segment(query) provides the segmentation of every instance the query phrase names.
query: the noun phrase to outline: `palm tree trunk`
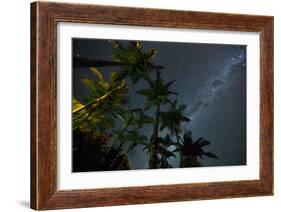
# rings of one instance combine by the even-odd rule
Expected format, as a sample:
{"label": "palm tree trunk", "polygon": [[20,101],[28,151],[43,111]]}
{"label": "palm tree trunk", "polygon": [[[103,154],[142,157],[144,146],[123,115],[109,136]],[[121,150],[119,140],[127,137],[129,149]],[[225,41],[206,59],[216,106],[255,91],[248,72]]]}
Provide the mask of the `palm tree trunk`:
{"label": "palm tree trunk", "polygon": [[[159,124],[160,118],[160,100],[158,96],[157,98],[157,102],[155,116],[154,129],[153,127],[152,143],[150,152],[150,156],[149,167],[152,169],[158,168],[157,165],[157,157],[158,139]],[[156,83],[158,83],[160,77],[160,73],[159,70],[157,70],[156,75]]]}
{"label": "palm tree trunk", "polygon": [[152,169],[158,168],[157,165],[157,153],[158,139],[159,121],[160,115],[159,117],[160,111],[160,105],[159,100],[158,102],[155,114],[155,120],[153,132],[152,139],[151,153],[150,158],[149,167]]}
{"label": "palm tree trunk", "polygon": [[178,147],[179,151],[178,150],[179,154],[180,162],[180,167],[183,167],[182,163],[183,165],[183,163],[182,148],[180,144],[180,138],[179,133],[177,129],[173,130],[175,131],[177,142]]}

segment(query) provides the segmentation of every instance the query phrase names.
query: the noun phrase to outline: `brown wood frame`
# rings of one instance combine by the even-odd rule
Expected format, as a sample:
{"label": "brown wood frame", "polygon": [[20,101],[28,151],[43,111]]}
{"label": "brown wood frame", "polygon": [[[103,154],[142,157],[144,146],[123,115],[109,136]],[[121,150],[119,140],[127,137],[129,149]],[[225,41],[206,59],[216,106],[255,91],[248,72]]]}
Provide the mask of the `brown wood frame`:
{"label": "brown wood frame", "polygon": [[[199,12],[120,7],[40,2],[33,2],[31,6],[31,126],[31,208],[39,210],[48,209],[70,208],[114,205],[125,204],[134,204],[177,201],[255,196],[266,195],[273,195],[273,17],[248,15]],[[208,183],[202,183],[133,187],[80,190],[57,190],[56,141],[56,60],[56,27],[59,22],[94,23],[179,28],[185,28],[255,32],[260,32],[260,180],[254,180]]]}

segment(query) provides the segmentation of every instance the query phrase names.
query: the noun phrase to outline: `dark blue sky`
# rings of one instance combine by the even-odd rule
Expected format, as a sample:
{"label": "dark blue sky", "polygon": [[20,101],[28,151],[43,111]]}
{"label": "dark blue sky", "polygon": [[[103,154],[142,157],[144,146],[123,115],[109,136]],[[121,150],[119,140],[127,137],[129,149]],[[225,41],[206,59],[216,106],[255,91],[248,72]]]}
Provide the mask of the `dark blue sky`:
{"label": "dark blue sky", "polygon": [[[246,46],[218,44],[206,44],[186,43],[144,41],[142,44],[144,49],[157,48],[157,53],[154,59],[155,63],[165,66],[162,72],[165,80],[176,80],[171,89],[179,94],[177,98],[180,104],[187,104],[186,115],[192,119],[185,127],[192,131],[194,139],[203,137],[212,143],[204,149],[218,154],[219,160],[206,158],[200,161],[203,166],[242,165],[246,163]],[[109,60],[112,53],[112,49],[111,45],[107,40],[91,39],[73,39],[73,56],[84,58]],[[75,68],[73,71],[73,96],[81,101],[88,93],[86,89],[80,81],[82,78],[91,76],[90,70],[83,68]],[[142,148],[139,148],[130,160],[132,168],[145,168],[148,163],[146,154],[142,152]],[[146,99],[139,97],[134,99],[135,106],[143,105]],[[134,90],[146,87],[143,83],[137,83]],[[107,72],[113,68],[101,69],[99,70]],[[148,129],[144,129],[149,136],[152,133]],[[177,164],[177,161],[171,161],[172,164]],[[134,97],[134,91],[130,94]]]}

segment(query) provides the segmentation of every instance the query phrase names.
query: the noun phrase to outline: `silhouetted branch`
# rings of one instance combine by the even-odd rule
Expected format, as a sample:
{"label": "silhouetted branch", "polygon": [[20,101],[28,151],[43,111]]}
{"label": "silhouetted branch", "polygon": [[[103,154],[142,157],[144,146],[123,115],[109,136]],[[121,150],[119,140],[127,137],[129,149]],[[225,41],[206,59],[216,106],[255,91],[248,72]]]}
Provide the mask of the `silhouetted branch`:
{"label": "silhouetted branch", "polygon": [[[101,67],[118,66],[126,66],[132,65],[132,64],[121,62],[110,61],[100,60],[90,59],[74,57],[73,60],[73,67],[76,68],[96,67]],[[160,65],[159,65],[151,65],[152,68],[158,68],[160,69],[164,67]]]}
{"label": "silhouetted branch", "polygon": [[74,59],[73,57],[73,67],[75,68],[92,67],[99,67],[112,66],[116,66],[129,65],[124,63],[111,61],[97,60],[91,59],[79,58],[75,57]]}

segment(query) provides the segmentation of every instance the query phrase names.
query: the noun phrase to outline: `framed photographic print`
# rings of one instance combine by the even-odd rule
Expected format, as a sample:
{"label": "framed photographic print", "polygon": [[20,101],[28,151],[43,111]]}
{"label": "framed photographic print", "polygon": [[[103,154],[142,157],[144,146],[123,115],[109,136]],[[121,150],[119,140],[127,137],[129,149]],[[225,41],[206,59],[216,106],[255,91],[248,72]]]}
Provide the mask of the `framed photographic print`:
{"label": "framed photographic print", "polygon": [[273,17],[265,16],[167,10],[42,2],[33,2],[31,6],[31,198],[31,207],[36,210],[132,204],[269,195],[273,195]]}

